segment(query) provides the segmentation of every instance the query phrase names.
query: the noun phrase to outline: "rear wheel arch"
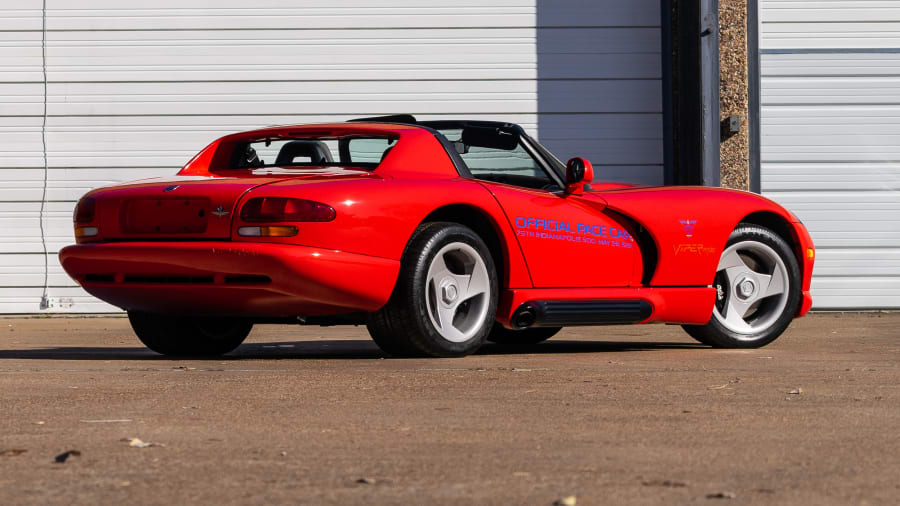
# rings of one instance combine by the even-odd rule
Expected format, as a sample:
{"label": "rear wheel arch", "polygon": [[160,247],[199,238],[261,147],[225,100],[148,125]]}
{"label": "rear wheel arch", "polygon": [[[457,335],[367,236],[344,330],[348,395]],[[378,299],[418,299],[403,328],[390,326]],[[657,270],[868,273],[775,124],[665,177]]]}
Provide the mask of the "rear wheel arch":
{"label": "rear wheel arch", "polygon": [[464,204],[449,204],[434,210],[423,219],[419,225],[432,222],[451,222],[466,226],[473,230],[487,245],[500,281],[500,287],[509,286],[508,259],[509,253],[502,238],[502,234],[498,229],[496,222],[484,211],[476,207]]}

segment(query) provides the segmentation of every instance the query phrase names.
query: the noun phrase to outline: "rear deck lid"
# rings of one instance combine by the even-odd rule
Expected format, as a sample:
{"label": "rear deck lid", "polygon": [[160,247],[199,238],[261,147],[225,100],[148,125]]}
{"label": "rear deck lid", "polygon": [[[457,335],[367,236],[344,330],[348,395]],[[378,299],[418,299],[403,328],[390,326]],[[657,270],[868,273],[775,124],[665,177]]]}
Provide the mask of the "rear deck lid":
{"label": "rear deck lid", "polygon": [[263,177],[217,178],[180,176],[169,178],[155,178],[98,190],[90,196],[95,197],[101,232],[105,239],[224,239],[230,237],[232,217],[237,203],[243,194],[253,188],[281,180],[285,177]]}

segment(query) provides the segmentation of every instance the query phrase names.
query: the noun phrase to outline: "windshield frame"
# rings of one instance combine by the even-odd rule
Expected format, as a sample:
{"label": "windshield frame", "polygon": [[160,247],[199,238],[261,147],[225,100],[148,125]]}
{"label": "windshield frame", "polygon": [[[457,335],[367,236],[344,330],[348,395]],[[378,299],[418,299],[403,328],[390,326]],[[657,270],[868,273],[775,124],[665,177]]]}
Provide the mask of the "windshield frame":
{"label": "windshield frame", "polygon": [[525,137],[543,157],[546,164],[552,168],[561,179],[565,180],[565,175],[566,165],[554,155],[554,154],[532,137],[525,135]]}

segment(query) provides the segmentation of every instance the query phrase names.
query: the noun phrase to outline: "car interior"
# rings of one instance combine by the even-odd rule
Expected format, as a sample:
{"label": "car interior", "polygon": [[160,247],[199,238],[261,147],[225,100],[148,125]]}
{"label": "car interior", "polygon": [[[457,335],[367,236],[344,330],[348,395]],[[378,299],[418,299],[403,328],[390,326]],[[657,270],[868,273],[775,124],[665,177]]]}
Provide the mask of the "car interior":
{"label": "car interior", "polygon": [[[418,123],[424,127],[431,128],[441,139],[450,156],[460,168],[464,167],[473,178],[520,187],[553,191],[561,191],[559,178],[551,175],[552,169],[544,166],[558,161],[545,159],[548,155],[538,147],[528,147],[523,139],[525,135],[517,125],[477,121],[437,121]],[[349,166],[373,170],[387,157],[396,144],[396,140],[385,138],[344,137],[337,139],[303,139],[267,138],[249,142],[236,149],[231,166],[236,169],[255,169],[269,167]]]}
{"label": "car interior", "polygon": [[396,140],[384,137],[345,137],[343,138],[312,139],[268,138],[248,142],[236,147],[231,164],[232,169],[256,169],[268,167],[308,167],[337,166],[361,168],[373,170],[381,163],[395,145]]}

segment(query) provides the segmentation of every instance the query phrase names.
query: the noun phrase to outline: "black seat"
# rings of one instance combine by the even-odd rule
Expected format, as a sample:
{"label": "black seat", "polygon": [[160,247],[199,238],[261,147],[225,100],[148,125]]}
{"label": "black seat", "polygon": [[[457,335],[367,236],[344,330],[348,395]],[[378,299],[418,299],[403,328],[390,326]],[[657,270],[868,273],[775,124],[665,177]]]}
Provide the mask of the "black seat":
{"label": "black seat", "polygon": [[275,166],[286,166],[293,165],[295,157],[308,157],[311,165],[325,165],[334,163],[330,150],[324,142],[311,140],[295,140],[287,143],[282,147],[277,156],[275,162]]}

